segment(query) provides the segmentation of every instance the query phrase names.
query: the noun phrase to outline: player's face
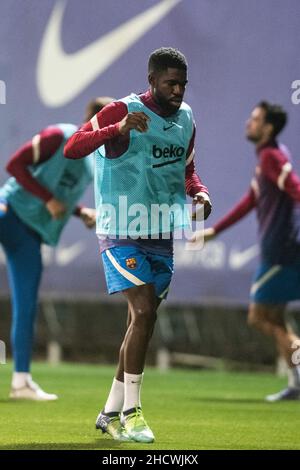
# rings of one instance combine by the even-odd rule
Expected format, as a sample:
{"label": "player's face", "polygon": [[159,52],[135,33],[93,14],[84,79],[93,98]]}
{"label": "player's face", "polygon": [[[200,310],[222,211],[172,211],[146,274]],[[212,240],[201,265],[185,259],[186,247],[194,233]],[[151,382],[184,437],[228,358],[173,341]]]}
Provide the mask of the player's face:
{"label": "player's face", "polygon": [[266,130],[265,116],[265,112],[262,108],[256,107],[252,112],[246,124],[246,135],[247,139],[254,143],[258,142],[264,138]]}
{"label": "player's face", "polygon": [[151,74],[149,77],[149,81],[151,85],[151,89],[155,99],[163,109],[167,112],[171,113],[175,113],[180,107],[183,100],[184,95],[187,82],[187,74],[184,70],[173,68],[168,68],[167,70],[160,72],[156,74]]}

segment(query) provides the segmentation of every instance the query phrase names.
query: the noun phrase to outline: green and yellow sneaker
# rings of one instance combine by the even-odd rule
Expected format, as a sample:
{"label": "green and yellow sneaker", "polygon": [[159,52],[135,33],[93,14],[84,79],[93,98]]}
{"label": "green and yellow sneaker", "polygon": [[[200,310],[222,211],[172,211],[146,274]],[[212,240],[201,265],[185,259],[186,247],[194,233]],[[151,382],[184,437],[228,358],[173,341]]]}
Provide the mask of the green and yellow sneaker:
{"label": "green and yellow sneaker", "polygon": [[147,424],[143,416],[142,411],[140,407],[136,407],[123,412],[121,418],[121,422],[128,436],[133,440],[137,442],[150,443],[154,442],[154,436],[151,430]]}
{"label": "green and yellow sneaker", "polygon": [[101,429],[103,433],[108,433],[114,440],[122,442],[127,442],[132,441],[125,430],[120,421],[120,413],[116,412],[105,413],[103,409],[99,414],[96,420],[96,429]]}

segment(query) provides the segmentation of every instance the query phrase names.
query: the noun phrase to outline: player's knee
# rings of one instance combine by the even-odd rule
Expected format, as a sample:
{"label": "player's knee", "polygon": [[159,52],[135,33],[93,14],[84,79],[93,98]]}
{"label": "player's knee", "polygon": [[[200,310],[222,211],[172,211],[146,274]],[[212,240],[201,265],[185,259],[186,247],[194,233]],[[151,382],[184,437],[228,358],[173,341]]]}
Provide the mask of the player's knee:
{"label": "player's knee", "polygon": [[155,323],[157,315],[155,310],[149,307],[144,307],[146,308],[141,308],[137,310],[133,321],[134,322],[134,326],[139,327],[143,327],[148,330],[148,329],[152,329]]}
{"label": "player's knee", "polygon": [[250,310],[247,320],[249,326],[253,328],[255,328],[259,330],[262,329],[263,325],[264,322],[262,317],[254,310]]}

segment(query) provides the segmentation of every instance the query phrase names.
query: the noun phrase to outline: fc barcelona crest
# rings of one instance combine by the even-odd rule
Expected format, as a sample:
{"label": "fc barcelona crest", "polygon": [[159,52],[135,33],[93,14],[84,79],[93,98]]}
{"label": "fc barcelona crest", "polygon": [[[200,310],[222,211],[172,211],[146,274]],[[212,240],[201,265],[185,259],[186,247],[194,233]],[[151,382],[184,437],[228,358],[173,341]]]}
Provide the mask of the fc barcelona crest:
{"label": "fc barcelona crest", "polygon": [[137,262],[136,258],[130,258],[126,259],[126,266],[130,269],[135,269],[137,266]]}

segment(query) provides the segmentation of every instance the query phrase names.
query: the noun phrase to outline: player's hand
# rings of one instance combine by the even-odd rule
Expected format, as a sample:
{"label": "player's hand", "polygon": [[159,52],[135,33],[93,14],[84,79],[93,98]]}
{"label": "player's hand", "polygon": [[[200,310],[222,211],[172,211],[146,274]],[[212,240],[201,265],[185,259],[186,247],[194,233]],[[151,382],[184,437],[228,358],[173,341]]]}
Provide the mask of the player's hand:
{"label": "player's hand", "polygon": [[[195,205],[199,204],[204,205],[204,220],[206,220],[210,214],[212,209],[212,204],[208,195],[209,194],[203,193],[199,193],[197,194],[196,194],[193,200],[193,205]],[[197,209],[196,209],[192,217],[193,220],[196,220],[197,214]]]}
{"label": "player's hand", "polygon": [[66,206],[60,201],[54,198],[52,198],[46,203],[46,207],[49,212],[54,219],[60,219],[65,215],[66,211]]}
{"label": "player's hand", "polygon": [[199,241],[204,241],[204,243],[208,242],[216,237],[216,234],[214,228],[207,228],[207,229],[196,231],[193,235],[189,240],[190,243],[196,243]]}
{"label": "player's hand", "polygon": [[148,125],[147,123],[150,119],[149,115],[148,117],[144,112],[134,112],[132,113],[128,113],[119,123],[119,132],[123,135],[127,134],[130,130],[134,129],[142,133],[147,131],[148,129]]}
{"label": "player's hand", "polygon": [[211,241],[209,240],[213,240],[216,236],[216,234],[214,228],[210,227],[212,228],[209,228],[205,229],[203,234],[204,240],[205,243]]}
{"label": "player's hand", "polygon": [[83,207],[80,211],[80,217],[81,219],[84,223],[86,227],[90,229],[94,227],[96,223],[96,210],[91,208]]}

